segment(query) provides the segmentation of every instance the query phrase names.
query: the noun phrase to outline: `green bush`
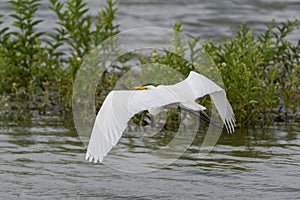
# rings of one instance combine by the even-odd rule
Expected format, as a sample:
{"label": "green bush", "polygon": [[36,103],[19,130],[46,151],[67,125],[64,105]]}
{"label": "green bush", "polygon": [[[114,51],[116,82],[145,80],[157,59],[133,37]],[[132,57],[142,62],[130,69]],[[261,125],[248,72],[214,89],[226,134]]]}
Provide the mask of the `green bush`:
{"label": "green bush", "polygon": [[265,125],[271,122],[275,119],[281,121],[287,121],[299,111],[300,97],[299,93],[300,83],[300,72],[299,68],[300,58],[300,39],[295,45],[287,39],[289,33],[299,26],[298,19],[275,25],[275,20],[269,24],[264,34],[257,35],[245,24],[240,26],[235,37],[219,44],[208,42],[203,46],[209,53],[217,65],[220,71],[227,90],[228,97],[234,109],[239,125],[243,126],[257,124]]}
{"label": "green bush", "polygon": [[[224,83],[228,98],[231,103],[237,119],[237,126],[242,127],[253,125],[267,125],[275,121],[283,121],[287,122],[297,120],[297,113],[299,113],[300,95],[300,39],[295,45],[287,39],[290,32],[297,28],[299,24],[298,20],[294,20],[276,25],[274,21],[269,24],[266,31],[262,34],[255,34],[245,23],[240,26],[235,37],[218,44],[211,41],[206,41],[203,46],[205,50],[216,64],[221,74]],[[198,52],[202,49],[194,49],[196,44],[184,44],[175,37],[176,45],[181,51],[175,53],[165,50],[165,55],[158,55],[154,52],[153,56],[140,55],[140,64],[151,63],[157,63],[169,66],[187,76],[189,71],[197,69],[195,65],[200,64],[192,57],[194,56],[193,52]],[[201,63],[202,66],[207,65],[206,71],[199,72],[205,75],[209,75],[214,72],[210,66],[211,63]],[[192,51],[191,57],[192,63],[188,62],[183,58],[188,48]],[[181,25],[177,23],[173,29],[181,33]],[[211,103],[209,98],[203,98],[200,103],[207,104]],[[195,42],[200,38],[196,38]]]}
{"label": "green bush", "polygon": [[[57,17],[57,26],[53,32],[39,32],[37,26],[45,21],[36,19],[35,15],[41,4],[41,0],[9,0],[10,8],[14,12],[9,16],[14,20],[13,27],[6,27],[0,14],[0,110],[19,110],[22,114],[29,110],[37,110],[44,114],[47,110],[69,111],[71,107],[71,101],[73,82],[84,57],[95,47],[108,38],[119,33],[119,25],[114,23],[116,11],[114,0],[108,0],[105,8],[98,13],[96,19],[92,17],[87,7],[87,3],[81,0],[49,0],[49,8]],[[208,53],[219,69],[224,82],[227,93],[236,115],[238,126],[263,125],[276,121],[288,121],[298,120],[300,97],[300,40],[295,43],[287,39],[289,35],[299,24],[298,19],[279,24],[273,21],[268,25],[266,31],[262,34],[257,34],[249,28],[246,24],[242,24],[237,31],[236,36],[221,43],[206,41],[203,47]],[[107,94],[113,87],[120,76],[132,67],[131,59],[139,60],[139,64],[157,63],[169,66],[186,76],[191,70],[196,70],[198,52],[203,49],[196,49],[196,43],[200,38],[195,38],[196,42],[187,44],[174,34],[174,40],[170,42],[175,49],[174,53],[167,49],[162,52],[154,52],[150,55],[131,52],[119,58],[120,66],[113,66],[118,70],[106,71],[101,80],[101,87],[97,89],[97,94]],[[183,59],[188,50],[191,50],[191,63]],[[176,22],[174,30],[182,32],[181,24]],[[207,71],[199,72],[205,75],[214,73],[208,65]],[[205,98],[200,103],[209,104],[209,98]],[[104,100],[103,95],[97,99],[97,104]],[[174,119],[179,118],[175,112]]]}
{"label": "green bush", "polygon": [[[4,92],[1,94],[3,99],[9,98],[9,101],[2,101],[5,108],[13,108],[21,110],[32,109],[38,109],[43,112],[48,108],[55,107],[59,110],[69,110],[71,105],[71,94],[73,82],[77,71],[81,64],[81,59],[88,53],[90,49],[96,46],[105,39],[118,33],[118,24],[114,24],[116,9],[114,0],[107,0],[107,6],[99,12],[96,20],[93,20],[86,3],[81,0],[69,0],[65,1],[49,0],[50,4],[49,8],[58,16],[57,27],[54,32],[39,32],[36,26],[44,22],[41,20],[37,20],[35,15],[41,4],[41,0],[10,0],[10,8],[14,12],[9,16],[14,19],[13,27],[2,27],[0,30],[0,72],[0,90]],[[3,25],[3,21],[0,21],[0,25]]]}

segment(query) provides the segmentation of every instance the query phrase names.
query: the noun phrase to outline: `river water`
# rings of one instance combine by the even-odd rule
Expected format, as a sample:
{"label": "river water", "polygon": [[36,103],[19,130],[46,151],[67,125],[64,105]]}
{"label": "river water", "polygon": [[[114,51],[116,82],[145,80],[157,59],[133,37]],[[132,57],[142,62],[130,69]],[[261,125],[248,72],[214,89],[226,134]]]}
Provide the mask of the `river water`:
{"label": "river water", "polygon": [[[299,124],[279,124],[269,127],[245,130],[237,130],[233,135],[223,134],[212,152],[204,158],[199,159],[193,149],[197,148],[197,143],[193,144],[189,150],[179,159],[167,167],[152,172],[135,174],[122,172],[101,164],[95,165],[84,160],[85,150],[74,129],[70,118],[62,116],[35,116],[28,122],[19,123],[10,119],[1,119],[0,124],[0,199],[151,199],[300,199],[300,131]],[[264,24],[273,19],[282,22],[295,17],[299,17],[300,2],[296,0],[227,0],[221,1],[217,0],[203,1],[190,0],[186,1],[172,0],[146,0],[142,1],[134,0],[125,0],[118,3],[119,10],[117,19],[121,26],[121,30],[149,26],[171,28],[176,21],[181,21],[185,32],[191,35],[199,35],[205,39],[222,40],[233,35],[238,25],[245,21],[260,33],[264,29]],[[48,31],[55,26],[53,14],[47,9],[46,0],[38,16],[47,22],[40,26],[41,30]],[[106,3],[102,1],[89,1],[92,12],[96,13],[100,6]],[[139,143],[139,148],[146,152],[150,147],[145,143]],[[0,5],[1,14],[9,13],[4,3]],[[297,30],[290,38],[299,39]],[[12,20],[5,16],[5,23],[10,24]],[[122,157],[119,164],[122,165]]]}
{"label": "river water", "polygon": [[[85,150],[74,129],[70,124],[71,119],[57,116],[37,116],[32,118],[30,123],[19,124],[9,120],[2,120],[1,125],[0,144],[1,148],[0,159],[1,164],[0,171],[0,195],[1,199],[98,199],[251,199],[300,199],[300,128],[296,124],[284,125],[279,125],[263,129],[239,130],[231,135],[223,134],[211,153],[202,159],[197,158],[197,142],[179,159],[172,164],[161,169],[145,173],[127,173],[116,170],[106,165],[89,163],[84,160]],[[151,148],[148,143],[139,143],[137,148],[146,152]],[[120,166],[124,165],[122,157],[118,157]]]}
{"label": "river water", "polygon": [[[149,27],[153,27],[172,28],[176,21],[180,21],[183,25],[184,32],[193,36],[199,36],[204,39],[221,40],[234,35],[237,28],[242,22],[246,22],[255,30],[259,33],[266,29],[266,24],[275,19],[278,23],[295,18],[300,18],[300,2],[297,0],[211,0],[187,0],[183,1],[177,0],[123,0],[118,2],[117,7],[118,7],[117,22],[121,25],[120,29],[123,31],[134,28]],[[41,24],[40,29],[44,31],[48,31],[54,28],[56,18],[52,11],[48,10],[48,0],[42,0],[43,4],[38,12],[38,17],[46,22]],[[91,13],[95,14],[106,4],[104,0],[92,1],[94,0],[87,0]],[[0,8],[2,14],[8,14],[7,3],[1,3]],[[293,39],[299,39],[299,30],[290,36]],[[12,21],[9,17],[5,17],[6,24],[10,24]]]}

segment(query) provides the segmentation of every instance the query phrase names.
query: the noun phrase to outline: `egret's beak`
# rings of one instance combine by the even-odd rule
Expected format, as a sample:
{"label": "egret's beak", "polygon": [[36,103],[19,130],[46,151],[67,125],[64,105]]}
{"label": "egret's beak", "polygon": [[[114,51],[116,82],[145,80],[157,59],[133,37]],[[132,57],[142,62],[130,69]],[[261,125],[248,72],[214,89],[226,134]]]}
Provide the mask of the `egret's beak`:
{"label": "egret's beak", "polygon": [[148,88],[145,86],[137,86],[133,88],[136,90],[146,90]]}

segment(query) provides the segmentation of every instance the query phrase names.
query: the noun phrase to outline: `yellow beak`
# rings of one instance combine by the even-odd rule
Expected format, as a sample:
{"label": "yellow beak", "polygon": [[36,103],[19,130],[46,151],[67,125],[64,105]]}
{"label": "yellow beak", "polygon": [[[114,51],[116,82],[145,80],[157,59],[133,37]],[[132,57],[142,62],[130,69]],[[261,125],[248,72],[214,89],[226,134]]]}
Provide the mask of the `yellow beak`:
{"label": "yellow beak", "polygon": [[146,90],[148,88],[145,86],[137,86],[133,88],[136,90]]}

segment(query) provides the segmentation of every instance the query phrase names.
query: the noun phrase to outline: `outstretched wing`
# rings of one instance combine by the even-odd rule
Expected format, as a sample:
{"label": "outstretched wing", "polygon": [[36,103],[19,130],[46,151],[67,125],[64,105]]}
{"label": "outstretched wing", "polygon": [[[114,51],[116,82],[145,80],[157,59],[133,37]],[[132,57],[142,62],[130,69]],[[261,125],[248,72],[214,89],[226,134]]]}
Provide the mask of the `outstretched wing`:
{"label": "outstretched wing", "polygon": [[231,106],[226,97],[226,94],[224,90],[215,83],[206,77],[197,73],[192,71],[189,75],[185,80],[186,81],[183,81],[188,83],[193,93],[195,99],[202,97],[208,94],[209,94],[211,98],[214,103],[219,114],[226,127],[227,131],[231,133],[234,132],[235,120],[233,111]]}
{"label": "outstretched wing", "polygon": [[127,126],[128,121],[136,114],[142,111],[164,106],[169,104],[178,102],[178,97],[170,90],[166,87],[159,87],[149,90],[134,90],[122,91],[124,90],[110,92],[106,98],[96,118],[92,132],[86,155],[86,159],[90,161],[98,162],[98,161],[102,162],[103,158],[116,144],[121,137],[123,133]]}
{"label": "outstretched wing", "polygon": [[235,121],[233,112],[231,106],[227,100],[225,91],[211,80],[195,72],[191,72],[185,80],[174,85],[166,86],[160,86],[148,90],[136,91],[138,90],[128,91],[113,91],[108,94],[96,118],[85,158],[95,162],[103,161],[103,158],[119,140],[127,126],[128,121],[136,114],[145,110],[152,110],[154,114],[156,109],[174,103],[180,103],[187,108],[195,110],[202,110],[205,108],[195,102],[195,100],[208,94],[210,95],[229,133],[234,131]]}

